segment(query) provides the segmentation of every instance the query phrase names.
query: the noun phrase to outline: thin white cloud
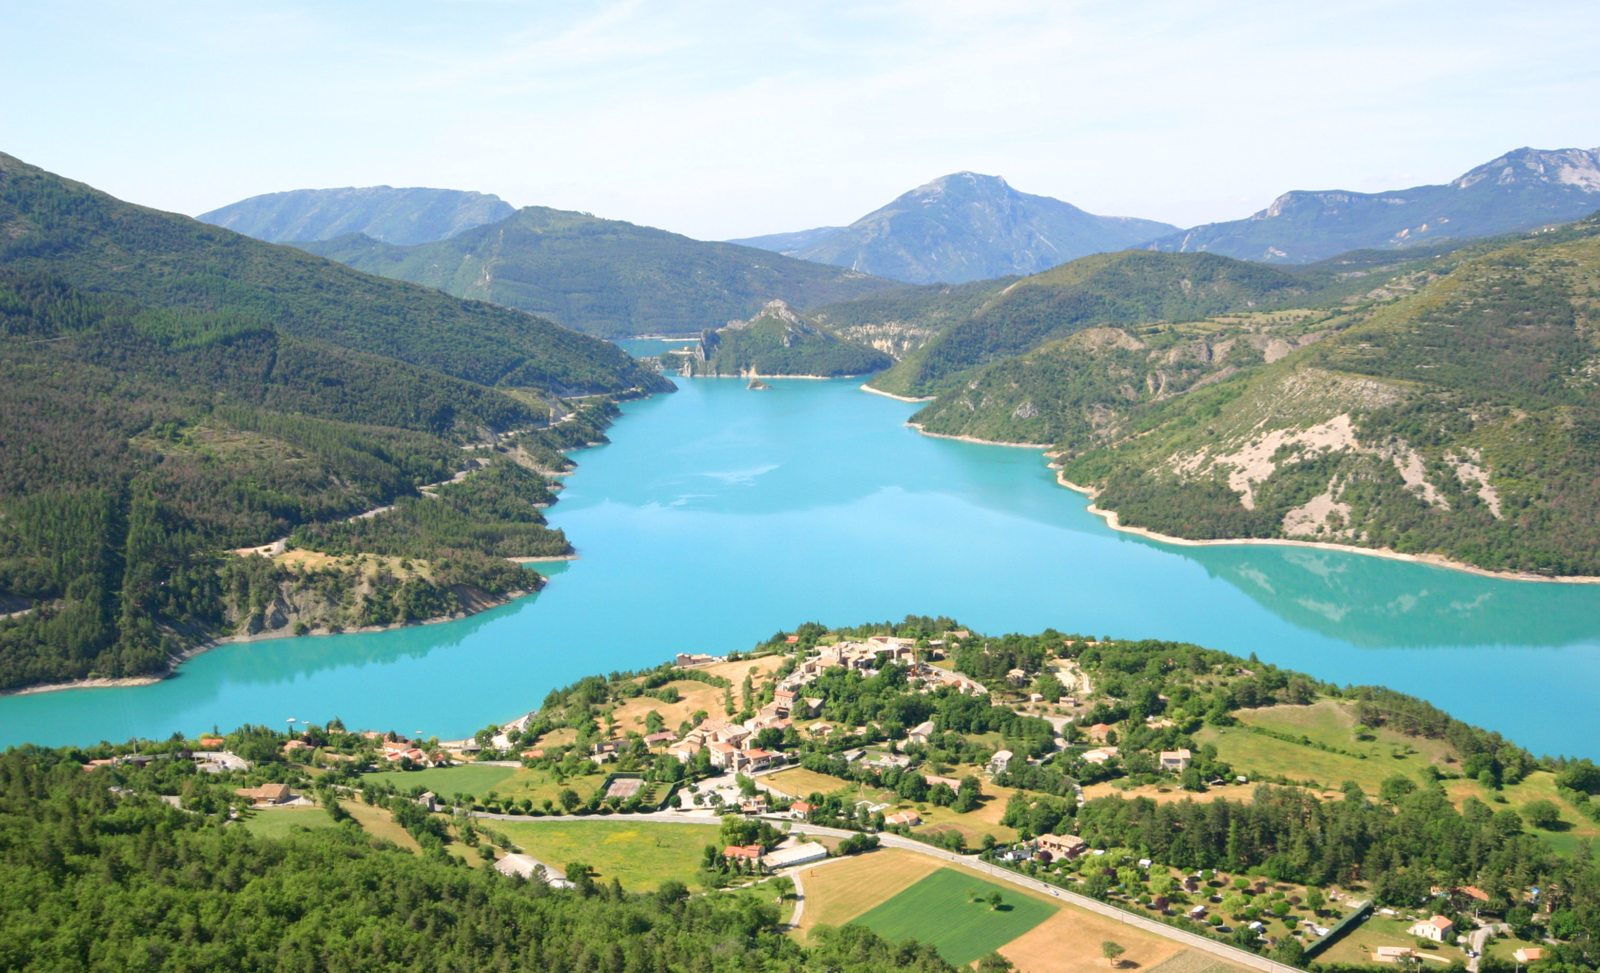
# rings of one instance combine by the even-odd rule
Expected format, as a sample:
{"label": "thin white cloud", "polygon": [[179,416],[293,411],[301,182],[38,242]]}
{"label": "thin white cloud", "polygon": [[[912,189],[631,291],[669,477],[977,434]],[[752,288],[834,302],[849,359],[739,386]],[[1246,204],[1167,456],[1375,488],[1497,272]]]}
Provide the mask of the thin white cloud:
{"label": "thin white cloud", "polygon": [[1277,4],[1163,0],[1131,4],[900,2],[789,5],[623,0],[591,4],[418,2],[225,8],[205,4],[36,6],[12,12],[0,27],[0,82],[31,97],[0,101],[1,148],[148,204],[196,212],[258,192],[334,184],[441,185],[495,192],[512,201],[575,208],[715,239],[849,221],[925,180],[960,168],[999,173],[1025,191],[1057,196],[1094,211],[1191,223],[1242,216],[1289,188],[1378,189],[1443,180],[1516,145],[1600,145],[1600,6],[1565,0],[1529,7],[1471,2]]}

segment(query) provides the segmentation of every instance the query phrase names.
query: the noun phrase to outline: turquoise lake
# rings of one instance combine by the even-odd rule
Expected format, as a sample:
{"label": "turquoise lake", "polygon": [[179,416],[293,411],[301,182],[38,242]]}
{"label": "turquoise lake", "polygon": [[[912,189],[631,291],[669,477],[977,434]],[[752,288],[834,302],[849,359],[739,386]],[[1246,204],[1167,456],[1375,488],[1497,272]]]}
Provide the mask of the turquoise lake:
{"label": "turquoise lake", "polygon": [[1185,640],[1265,660],[1341,683],[1380,683],[1427,698],[1461,718],[1500,731],[1538,753],[1600,756],[1600,586],[1507,581],[1367,556],[1281,546],[1174,547],[1115,532],[1086,510],[1086,498],[1058,487],[1039,452],[923,437],[903,424],[917,406],[862,392],[857,381],[774,380],[772,392],[751,392],[739,380],[677,379],[681,391],[627,404],[606,445],[575,453],[579,466],[549,516],[576,544],[580,560],[545,566],[551,582],[541,593],[461,621],[371,634],[283,639],[220,647],[185,664],[177,677],[146,687],[68,691],[0,698],[0,744],[90,742],[299,718],[320,722],[337,715],[350,726],[456,737],[535,709],[549,689],[590,673],[651,666],[681,651],[726,653],[808,620],[843,624],[942,613],[988,633],[1044,630]]}

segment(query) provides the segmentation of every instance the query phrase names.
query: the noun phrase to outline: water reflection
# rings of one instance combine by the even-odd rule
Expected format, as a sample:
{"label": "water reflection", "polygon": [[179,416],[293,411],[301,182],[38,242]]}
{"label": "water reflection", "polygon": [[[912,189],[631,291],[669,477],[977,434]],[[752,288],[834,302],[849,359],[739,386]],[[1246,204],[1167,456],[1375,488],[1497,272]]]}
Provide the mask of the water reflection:
{"label": "water reflection", "polygon": [[1228,581],[1265,608],[1296,627],[1312,630],[1354,645],[1372,648],[1433,646],[1467,644],[1494,646],[1562,646],[1594,639],[1600,591],[1595,586],[1508,580],[1371,556],[1307,548],[1253,545],[1193,547],[1158,545],[1205,566],[1210,575]]}

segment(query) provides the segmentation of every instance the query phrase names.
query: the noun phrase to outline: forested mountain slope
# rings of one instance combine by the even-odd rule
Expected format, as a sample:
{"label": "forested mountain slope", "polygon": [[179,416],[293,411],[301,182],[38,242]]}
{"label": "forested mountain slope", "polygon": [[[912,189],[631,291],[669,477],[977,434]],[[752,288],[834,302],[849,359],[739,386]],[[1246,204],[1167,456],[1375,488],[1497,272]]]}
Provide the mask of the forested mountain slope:
{"label": "forested mountain slope", "polygon": [[800,240],[814,230],[745,240],[803,259],[847,267],[861,272],[921,284],[937,282],[960,283],[1011,275],[1036,273],[1084,255],[1136,245],[1176,229],[1169,224],[1134,218],[1096,216],[1058,199],[1018,192],[999,177],[964,171],[944,176],[909,192],[842,229],[806,243]]}
{"label": "forested mountain slope", "polygon": [[375,187],[327,189],[306,189],[259,195],[201,214],[196,219],[270,242],[328,239],[355,231],[385,242],[402,245],[423,243],[446,238],[468,228],[505,219],[516,210],[493,194],[442,189]]}
{"label": "forested mountain slope", "polygon": [[1150,249],[1177,252],[1207,252],[1272,263],[1306,263],[1358,248],[1396,248],[1495,235],[1580,218],[1600,207],[1600,150],[1567,149],[1552,151],[1521,148],[1471,170],[1449,183],[1378,193],[1293,191],[1280,196],[1267,208],[1246,219],[1200,226],[1158,238],[1149,244]]}
{"label": "forested mountain slope", "polygon": [[1600,573],[1600,345],[1592,328],[1600,286],[1600,216],[1516,242],[1476,245],[1384,279],[1360,281],[1369,290],[1325,309],[1220,316],[1192,324],[1098,327],[972,373],[912,418],[931,431],[1056,445],[1067,480],[1098,489],[1097,504],[1127,523],[1186,538],[1297,537],[1447,556],[1482,567],[1560,575]]}
{"label": "forested mountain slope", "polygon": [[969,315],[959,318],[870,384],[875,388],[900,395],[921,396],[934,394],[960,371],[1013,355],[1096,324],[1127,324],[1157,320],[1192,320],[1236,309],[1283,307],[1301,301],[1316,284],[1283,270],[1206,254],[1167,254],[1142,251],[1123,251],[1081,258],[1057,268],[1012,283],[987,298]]}
{"label": "forested mountain slope", "polygon": [[282,333],[384,355],[486,385],[543,386],[569,393],[665,388],[663,382],[615,347],[523,313],[353,271],[334,262],[202,224],[186,217],[134,205],[0,154],[0,265],[13,270],[47,272],[86,290],[127,296],[151,307],[235,313]]}
{"label": "forested mountain slope", "polygon": [[542,207],[527,207],[501,222],[468,230],[446,240],[409,247],[391,246],[358,234],[302,246],[369,273],[418,282],[454,294],[533,312],[585,333],[611,338],[645,334],[692,334],[757,313],[766,302],[777,298],[801,309],[895,286],[894,282],[738,245],[699,241],[663,230]]}
{"label": "forested mountain slope", "polygon": [[[4,157],[0,164],[0,382],[0,603],[10,618],[0,620],[0,689],[91,675],[121,677],[161,672],[172,655],[215,635],[268,629],[353,627],[439,616],[539,581],[503,558],[564,554],[571,546],[538,512],[554,495],[539,472],[566,463],[557,450],[599,439],[611,407],[598,404],[556,425],[569,409],[555,393],[572,387],[637,392],[671,386],[607,344],[524,314],[367,276],[316,257],[122,202]],[[338,560],[291,550],[272,560],[224,555],[318,526],[302,538]],[[388,504],[396,509],[361,521],[361,529],[327,527]],[[417,488],[451,479],[465,467],[476,472],[425,497]]]}
{"label": "forested mountain slope", "polygon": [[969,317],[997,293],[1019,280],[1014,276],[957,285],[937,284],[902,287],[815,308],[805,314],[809,320],[843,337],[875,348],[897,359],[903,358],[957,323]]}
{"label": "forested mountain slope", "polygon": [[729,323],[725,328],[705,331],[688,364],[694,374],[833,377],[864,374],[888,367],[892,361],[888,355],[852,341],[844,340],[806,322],[781,301],[773,301],[748,321]]}

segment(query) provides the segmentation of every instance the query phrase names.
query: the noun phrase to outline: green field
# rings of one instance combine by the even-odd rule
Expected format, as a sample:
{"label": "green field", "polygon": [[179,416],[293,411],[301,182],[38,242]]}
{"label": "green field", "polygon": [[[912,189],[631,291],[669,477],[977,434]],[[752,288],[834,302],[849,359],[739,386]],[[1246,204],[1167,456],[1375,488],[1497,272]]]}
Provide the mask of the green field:
{"label": "green field", "polygon": [[597,881],[608,882],[615,876],[629,892],[655,891],[664,880],[675,879],[694,887],[704,847],[718,842],[718,829],[711,825],[646,823],[585,819],[494,821],[488,827],[503,833],[532,856],[562,871],[574,860],[588,865],[598,874]]}
{"label": "green field", "polygon": [[327,811],[319,807],[279,807],[253,810],[239,822],[256,837],[279,838],[286,836],[294,826],[310,828],[331,827],[333,822]]}
{"label": "green field", "polygon": [[[1021,893],[948,868],[942,868],[883,903],[850,921],[866,927],[895,943],[909,938],[935,946],[943,957],[954,966],[964,966],[1028,932],[1054,914],[1059,907],[1032,898]],[[989,904],[971,901],[974,895],[984,897],[999,891],[1006,900],[1000,911],[992,911]]]}
{"label": "green field", "polygon": [[403,793],[418,785],[447,799],[461,793],[481,800],[492,791],[501,799],[531,799],[536,805],[546,799],[555,800],[562,789],[569,787],[586,799],[605,778],[604,774],[592,774],[568,779],[565,783],[559,783],[549,771],[468,763],[450,767],[443,767],[414,771],[385,771],[364,775],[363,780],[391,784]]}
{"label": "green field", "polygon": [[362,781],[390,784],[404,792],[416,785],[441,795],[452,795],[459,792],[476,796],[498,787],[517,773],[517,768],[469,764],[450,767],[440,767],[414,771],[390,771],[366,774]]}

